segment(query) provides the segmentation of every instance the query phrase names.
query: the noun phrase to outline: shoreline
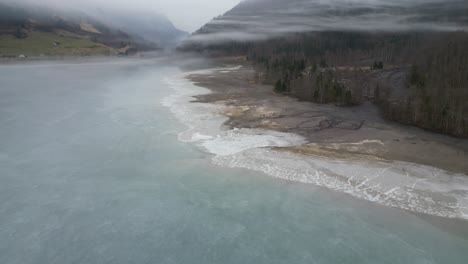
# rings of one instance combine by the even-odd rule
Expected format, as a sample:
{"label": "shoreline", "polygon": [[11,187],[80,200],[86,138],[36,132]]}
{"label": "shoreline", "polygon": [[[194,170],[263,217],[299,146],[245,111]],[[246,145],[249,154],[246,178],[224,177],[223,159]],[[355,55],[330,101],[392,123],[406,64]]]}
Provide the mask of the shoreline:
{"label": "shoreline", "polygon": [[[313,184],[349,194],[355,197],[385,205],[420,213],[451,218],[468,219],[468,168],[461,160],[466,158],[465,150],[466,141],[458,148],[458,140],[390,123],[381,119],[371,106],[339,109],[333,106],[299,102],[293,98],[275,94],[269,86],[254,83],[252,67],[243,62],[229,60],[218,62],[218,66],[212,69],[184,73],[187,83],[179,85],[192,85],[187,90],[183,100],[178,101],[179,106],[185,99],[191,112],[205,111],[205,116],[193,115],[189,130],[183,133],[183,141],[196,143],[215,155],[213,162],[219,166],[244,168],[259,171],[278,178]],[[243,146],[233,151],[220,151],[212,148],[228,148],[230,143]],[[338,125],[331,128],[320,129],[324,124],[323,119],[330,123],[339,120]],[[442,160],[433,167],[426,164],[443,155],[447,161]],[[413,157],[411,153],[426,150],[427,154]],[[431,153],[430,148],[440,149],[439,153]],[[408,148],[407,155],[397,155]],[[296,126],[307,122],[308,126]],[[197,126],[205,126],[199,132]],[[393,137],[405,137],[397,141]],[[355,117],[364,116],[364,121]]]}
{"label": "shoreline", "polygon": [[[223,113],[229,120],[224,124],[232,129],[237,128],[257,128],[297,134],[303,136],[310,144],[293,150],[303,153],[311,152],[317,154],[317,143],[324,150],[322,154],[338,154],[346,151],[355,158],[361,156],[372,156],[387,160],[395,160],[431,166],[455,173],[460,173],[468,175],[468,140],[456,138],[385,120],[381,117],[378,108],[369,102],[360,106],[350,107],[340,107],[329,104],[317,104],[309,102],[303,102],[291,97],[274,93],[272,87],[254,82],[254,75],[252,67],[244,62],[227,60],[218,62],[220,64],[238,64],[243,66],[243,70],[229,72],[229,76],[221,71],[210,75],[192,74],[187,78],[196,85],[211,90],[210,94],[195,96],[196,102],[217,104],[227,106]],[[366,147],[356,148],[356,142],[365,142]]]}
{"label": "shoreline", "polygon": [[22,58],[17,57],[13,58],[0,58],[0,65],[8,65],[25,63],[44,62],[70,61],[78,62],[83,61],[105,60],[112,59],[131,59],[154,58],[161,57],[165,54],[163,50],[157,50],[155,51],[139,52],[139,53],[128,55],[106,54],[75,55],[48,55],[40,56],[38,55],[34,56],[30,56]]}

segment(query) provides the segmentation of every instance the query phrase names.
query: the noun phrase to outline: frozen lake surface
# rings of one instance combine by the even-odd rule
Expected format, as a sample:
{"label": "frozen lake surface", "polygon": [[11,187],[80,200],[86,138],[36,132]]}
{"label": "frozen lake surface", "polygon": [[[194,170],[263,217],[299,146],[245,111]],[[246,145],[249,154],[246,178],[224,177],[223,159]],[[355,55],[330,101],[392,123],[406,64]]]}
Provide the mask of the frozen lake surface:
{"label": "frozen lake surface", "polygon": [[343,263],[466,263],[468,256],[468,222],[419,215],[375,204],[312,185],[273,178],[259,172],[217,166],[212,163],[213,156],[197,145],[179,141],[180,133],[187,129],[161,101],[175,92],[167,82],[169,76],[180,75],[182,70],[162,59],[144,60],[114,59],[109,61],[32,63],[0,66],[0,263],[11,264],[123,263]]}

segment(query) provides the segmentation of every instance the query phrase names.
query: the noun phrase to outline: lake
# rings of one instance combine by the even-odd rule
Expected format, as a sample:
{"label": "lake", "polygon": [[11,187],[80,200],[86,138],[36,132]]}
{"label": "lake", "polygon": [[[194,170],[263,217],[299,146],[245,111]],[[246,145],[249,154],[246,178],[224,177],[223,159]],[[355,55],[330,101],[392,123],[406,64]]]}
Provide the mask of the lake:
{"label": "lake", "polygon": [[11,65],[0,65],[0,264],[53,263],[269,263],[468,263],[468,222],[425,216],[375,204],[313,185],[277,179],[258,172],[217,166],[212,161],[213,156],[198,145],[180,141],[180,133],[188,129],[163,102],[175,92],[168,82],[168,76],[181,76],[182,68],[170,59],[163,58],[143,59],[115,59],[19,63]]}

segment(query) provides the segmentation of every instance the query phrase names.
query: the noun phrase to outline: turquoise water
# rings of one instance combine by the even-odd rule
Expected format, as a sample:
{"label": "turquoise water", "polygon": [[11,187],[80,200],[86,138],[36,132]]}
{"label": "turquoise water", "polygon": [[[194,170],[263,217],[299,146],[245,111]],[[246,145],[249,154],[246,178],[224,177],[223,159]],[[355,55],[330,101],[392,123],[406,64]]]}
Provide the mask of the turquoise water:
{"label": "turquoise water", "polygon": [[197,146],[178,141],[177,135],[186,128],[159,101],[173,92],[162,80],[167,76],[179,73],[181,69],[162,60],[113,60],[108,62],[70,63],[58,62],[0,66],[0,263],[205,263],[468,263],[468,223],[417,215],[359,200],[315,186],[280,180],[256,172],[218,167],[212,164],[210,155]]}

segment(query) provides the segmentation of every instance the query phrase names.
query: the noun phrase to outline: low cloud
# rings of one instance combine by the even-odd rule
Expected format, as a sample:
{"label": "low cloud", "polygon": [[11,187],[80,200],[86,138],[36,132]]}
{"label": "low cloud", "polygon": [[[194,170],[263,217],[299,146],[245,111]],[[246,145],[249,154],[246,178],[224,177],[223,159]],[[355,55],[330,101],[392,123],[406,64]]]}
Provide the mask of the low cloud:
{"label": "low cloud", "polygon": [[240,41],[265,39],[290,33],[316,31],[398,31],[421,30],[447,31],[468,30],[468,1],[464,0],[369,0],[271,0],[246,0],[236,8],[212,21],[199,30],[190,40],[203,43],[212,43],[235,40]]}
{"label": "low cloud", "polygon": [[104,10],[108,9],[121,10],[135,13],[140,12],[163,14],[169,18],[175,25],[184,30],[192,32],[199,28],[204,24],[214,17],[225,12],[240,2],[242,0],[0,0],[0,3],[17,4],[23,4],[44,7],[52,7],[58,9],[63,9],[68,10],[77,9],[83,11],[92,11],[98,7]]}

